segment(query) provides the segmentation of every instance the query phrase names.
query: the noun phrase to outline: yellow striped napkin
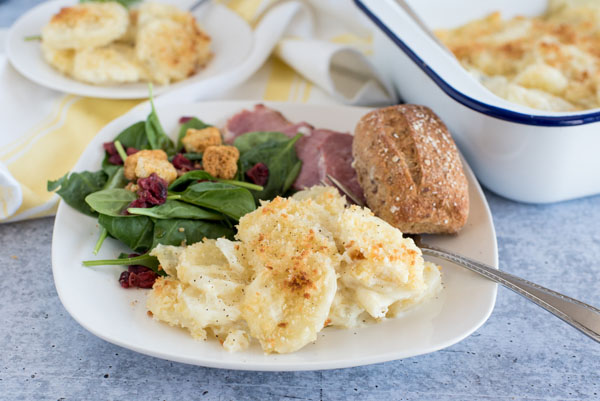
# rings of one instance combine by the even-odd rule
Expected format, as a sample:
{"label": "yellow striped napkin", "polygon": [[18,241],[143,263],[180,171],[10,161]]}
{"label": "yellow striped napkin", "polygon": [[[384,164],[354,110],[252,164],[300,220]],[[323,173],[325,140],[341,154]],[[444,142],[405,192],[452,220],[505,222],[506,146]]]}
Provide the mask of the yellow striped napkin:
{"label": "yellow striped napkin", "polygon": [[[0,201],[0,222],[6,222],[52,215],[56,212],[57,196],[46,191],[46,180],[59,178],[71,169],[89,142],[102,127],[112,120],[128,111],[142,100],[114,100],[87,98],[60,93],[39,87],[28,81],[9,66],[4,55],[0,53],[0,98],[4,104],[20,96],[26,98],[30,105],[27,109],[18,108],[0,111],[0,119],[13,119],[13,125],[22,131],[0,134],[0,167],[5,166],[20,185],[22,200],[17,210],[9,216],[10,203]],[[244,84],[223,94],[219,98],[301,102],[331,102],[336,99],[299,74],[283,61],[284,57],[271,56],[262,68]],[[335,43],[354,46],[364,53],[369,53],[371,40],[369,30],[355,23],[357,12],[350,0],[313,0],[310,5],[317,15],[315,30],[319,38]],[[220,0],[228,7],[237,13],[254,26],[277,0]],[[0,179],[0,194],[10,201],[10,190]],[[337,30],[331,30],[331,18],[337,18]],[[340,20],[340,8],[349,10],[348,15]],[[9,87],[4,88],[2,82],[10,82]]]}

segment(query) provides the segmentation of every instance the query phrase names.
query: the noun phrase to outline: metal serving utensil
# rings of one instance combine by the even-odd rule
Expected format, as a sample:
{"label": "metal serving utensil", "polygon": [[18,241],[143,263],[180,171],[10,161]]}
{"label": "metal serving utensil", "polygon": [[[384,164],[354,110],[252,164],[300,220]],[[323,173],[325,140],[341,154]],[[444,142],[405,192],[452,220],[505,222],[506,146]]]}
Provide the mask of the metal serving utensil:
{"label": "metal serving utensil", "polygon": [[[533,302],[582,332],[596,341],[600,343],[600,309],[511,274],[502,271],[483,263],[438,247],[423,243],[419,235],[411,236],[424,254],[440,258],[449,261],[483,276],[506,287]],[[327,178],[336,187],[345,194],[359,206],[366,206],[358,197],[351,193],[347,188],[331,175],[327,174]],[[325,182],[321,181],[325,185],[329,185]]]}
{"label": "metal serving utensil", "polygon": [[420,29],[436,43],[440,48],[454,57],[453,53],[449,50],[446,46],[429,28],[413,9],[409,5],[405,0],[396,0],[396,2],[413,21],[418,25]]}
{"label": "metal serving utensil", "polygon": [[198,0],[190,6],[188,10],[190,11],[194,11],[198,8],[203,4],[209,0]]}

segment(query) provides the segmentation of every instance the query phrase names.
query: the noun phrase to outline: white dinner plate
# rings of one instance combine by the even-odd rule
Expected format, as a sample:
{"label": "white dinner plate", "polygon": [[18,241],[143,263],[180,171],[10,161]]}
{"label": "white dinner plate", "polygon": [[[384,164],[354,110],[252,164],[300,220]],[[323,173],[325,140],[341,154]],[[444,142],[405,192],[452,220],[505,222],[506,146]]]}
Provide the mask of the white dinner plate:
{"label": "white dinner plate", "polygon": [[[25,37],[39,35],[43,26],[63,7],[78,3],[74,0],[55,0],[43,3],[27,12],[16,21],[8,33],[6,44],[8,58],[13,66],[25,77],[43,86],[60,91],[90,97],[120,99],[144,98],[148,96],[148,83],[136,83],[109,85],[94,85],[81,82],[62,74],[49,65],[44,59],[39,41],[24,41]],[[213,57],[206,67],[187,79],[168,85],[155,85],[155,95],[200,81],[216,79],[221,75],[242,62],[250,52],[253,42],[253,32],[247,23],[240,17],[225,7],[216,3],[201,6],[194,13],[202,27],[212,38]]]}
{"label": "white dinner plate", "polygon": [[[89,268],[80,265],[83,260],[113,258],[127,249],[115,240],[107,239],[98,255],[94,257],[92,250],[100,232],[95,219],[82,215],[61,201],[55,220],[52,249],[53,273],[58,294],[67,311],[86,329],[107,341],[138,352],[174,361],[211,367],[234,369],[283,371],[327,369],[349,367],[393,360],[432,352],[454,344],[472,333],[486,321],[494,306],[497,289],[496,284],[450,263],[441,261],[444,288],[439,296],[401,317],[363,328],[351,330],[327,328],[319,332],[317,341],[292,354],[265,355],[256,341],[248,350],[229,354],[216,340],[196,341],[183,329],[174,328],[148,317],[145,306],[146,290],[121,288],[117,280],[123,268],[110,266]],[[481,189],[469,167],[465,164],[470,190],[470,215],[465,227],[458,235],[426,237],[427,242],[497,267],[497,247],[492,217]],[[306,121],[317,127],[352,132],[358,119],[371,109],[366,108],[280,103],[266,103],[271,107],[280,111],[292,122]],[[175,139],[180,116],[194,116],[222,127],[228,118],[244,108],[251,108],[256,103],[245,101],[211,102],[158,106],[158,113],[165,130]],[[113,139],[124,128],[146,117],[150,107],[138,107],[125,116],[114,121],[101,130],[81,156],[73,171],[98,170],[104,155],[102,143]]]}

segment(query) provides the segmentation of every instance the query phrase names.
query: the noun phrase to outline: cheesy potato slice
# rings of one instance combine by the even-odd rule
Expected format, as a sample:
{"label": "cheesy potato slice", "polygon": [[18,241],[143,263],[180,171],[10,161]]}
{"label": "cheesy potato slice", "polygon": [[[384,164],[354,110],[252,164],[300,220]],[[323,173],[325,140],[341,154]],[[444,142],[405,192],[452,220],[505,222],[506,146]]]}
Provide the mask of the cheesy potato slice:
{"label": "cheesy potato slice", "polygon": [[337,287],[335,269],[339,263],[337,248],[331,235],[319,223],[319,219],[306,204],[290,198],[286,199],[278,197],[271,202],[267,202],[255,211],[244,216],[240,221],[238,235],[243,244],[248,262],[257,273],[256,277],[248,287],[242,305],[242,314],[249,327],[251,335],[259,340],[265,352],[287,353],[297,350],[312,341],[316,340],[317,334],[325,325]]}
{"label": "cheesy potato slice", "polygon": [[210,42],[210,37],[203,32],[193,16],[189,13],[180,11],[172,6],[153,3],[145,3],[140,6],[137,18],[136,47],[136,56],[150,76],[151,81],[161,84],[166,84],[172,81],[182,80],[195,73],[197,69],[205,65],[211,57]]}
{"label": "cheesy potato slice", "polygon": [[390,305],[399,300],[412,297],[426,289],[423,277],[424,262],[420,250],[411,239],[403,237],[400,231],[374,215],[369,209],[352,206],[343,212],[339,218],[341,238],[345,250],[340,268],[341,280],[344,286],[353,290],[355,301],[374,318],[385,318]]}
{"label": "cheesy potato slice", "polygon": [[67,75],[71,74],[73,70],[75,51],[72,49],[56,49],[49,46],[46,42],[42,42],[41,45],[42,54],[45,60],[52,66],[60,72]]}
{"label": "cheesy potato slice", "polygon": [[147,299],[147,307],[154,317],[171,325],[188,329],[194,338],[204,340],[210,332],[234,351],[249,344],[245,323],[240,320],[241,312],[239,307],[246,287],[250,280],[249,269],[241,268],[239,263],[229,263],[235,257],[235,250],[226,239],[206,240],[183,248],[171,246],[158,245],[150,254],[157,256],[162,267],[171,276],[157,279]]}
{"label": "cheesy potato slice", "polygon": [[293,198],[300,201],[304,201],[311,210],[318,218],[321,225],[330,232],[339,249],[341,244],[339,241],[340,235],[339,215],[342,213],[347,205],[346,198],[340,195],[337,189],[329,186],[314,186],[308,189],[300,191],[293,195]]}
{"label": "cheesy potato slice", "polygon": [[412,307],[421,303],[437,295],[441,291],[442,287],[440,267],[430,262],[424,262],[423,275],[425,286],[425,290],[423,291],[410,293],[410,296],[401,298],[389,306],[388,312],[386,316],[392,318],[398,316]]}
{"label": "cheesy potato slice", "polygon": [[116,83],[120,83],[137,82],[145,77],[145,73],[135,57],[135,52],[133,46],[125,44],[114,43],[103,47],[82,49],[76,52],[74,57],[72,73],[73,77],[81,81],[97,85]]}
{"label": "cheesy potato slice", "polygon": [[65,49],[81,49],[105,46],[125,34],[129,23],[129,15],[127,9],[117,2],[86,2],[69,7],[65,7],[52,17],[49,23],[42,28],[42,41],[48,46],[58,50]]}

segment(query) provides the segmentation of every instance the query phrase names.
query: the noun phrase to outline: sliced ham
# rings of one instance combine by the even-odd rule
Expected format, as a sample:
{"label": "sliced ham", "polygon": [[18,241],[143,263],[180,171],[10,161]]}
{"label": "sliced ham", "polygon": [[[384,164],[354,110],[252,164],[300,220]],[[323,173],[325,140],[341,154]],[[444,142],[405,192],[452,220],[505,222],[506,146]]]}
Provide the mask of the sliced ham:
{"label": "sliced ham", "polygon": [[352,136],[346,133],[342,133],[325,129],[315,129],[310,124],[303,122],[295,124],[289,121],[279,112],[258,103],[252,111],[244,110],[230,118],[227,123],[224,136],[227,143],[231,143],[239,136],[247,132],[262,131],[278,131],[292,137],[299,132],[305,135],[296,142],[297,155],[303,163],[301,171],[293,185],[294,189],[298,190],[320,184],[322,180],[328,182],[325,175],[329,174],[338,180],[357,196],[364,199],[361,187],[359,186],[355,170],[352,166]]}
{"label": "sliced ham", "polygon": [[[352,148],[353,136],[343,133],[331,132],[320,145],[321,164],[324,171],[336,179],[341,183],[364,204],[366,201],[355,170],[352,166],[353,159],[352,152]],[[329,180],[325,180],[331,184]]]}
{"label": "sliced ham", "polygon": [[257,104],[252,111],[244,110],[230,118],[225,127],[224,139],[226,143],[231,143],[239,136],[245,133],[259,131],[276,131],[281,132],[290,137],[294,136],[298,133],[309,134],[313,127],[305,122],[294,124],[289,121],[279,112],[269,108],[261,104]]}
{"label": "sliced ham", "polygon": [[323,158],[321,154],[321,146],[333,131],[316,129],[312,131],[310,135],[300,138],[296,144],[296,151],[299,158],[303,162],[301,170],[292,187],[293,189],[298,190],[320,184],[320,181],[326,178],[325,166],[321,161]]}

